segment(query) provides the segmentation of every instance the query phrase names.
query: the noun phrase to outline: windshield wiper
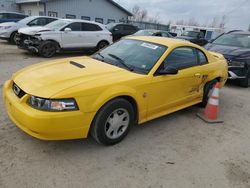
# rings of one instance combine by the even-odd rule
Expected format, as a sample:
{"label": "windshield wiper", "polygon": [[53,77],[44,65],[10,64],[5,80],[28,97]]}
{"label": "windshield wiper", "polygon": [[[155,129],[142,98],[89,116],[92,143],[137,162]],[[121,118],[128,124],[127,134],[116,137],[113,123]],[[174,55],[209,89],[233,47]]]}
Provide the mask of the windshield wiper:
{"label": "windshield wiper", "polygon": [[132,72],[134,71],[134,69],[125,63],[124,60],[123,60],[119,57],[113,54],[108,54],[109,56],[117,60],[118,60],[118,61],[122,66],[123,64],[123,68],[124,67],[128,70]]}

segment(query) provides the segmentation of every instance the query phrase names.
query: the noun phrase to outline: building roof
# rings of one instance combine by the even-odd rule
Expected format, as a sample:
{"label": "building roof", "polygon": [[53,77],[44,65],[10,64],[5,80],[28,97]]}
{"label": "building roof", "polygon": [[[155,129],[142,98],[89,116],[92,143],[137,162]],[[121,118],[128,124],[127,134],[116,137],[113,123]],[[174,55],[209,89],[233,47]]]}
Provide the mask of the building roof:
{"label": "building roof", "polygon": [[[117,3],[113,0],[107,0],[107,1],[119,9],[127,14],[129,15],[127,16],[133,16],[133,14],[123,7]],[[42,2],[51,1],[49,0],[16,0],[16,3],[18,4],[31,3]]]}

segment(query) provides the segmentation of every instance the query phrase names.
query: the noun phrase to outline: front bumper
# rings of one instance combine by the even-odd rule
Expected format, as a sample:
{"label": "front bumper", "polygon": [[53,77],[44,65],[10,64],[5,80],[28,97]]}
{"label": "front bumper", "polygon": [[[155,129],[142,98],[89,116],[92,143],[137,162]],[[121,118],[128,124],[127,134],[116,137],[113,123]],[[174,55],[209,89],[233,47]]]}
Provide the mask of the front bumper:
{"label": "front bumper", "polygon": [[229,66],[228,69],[228,79],[232,80],[241,79],[245,79],[247,76],[246,77],[247,73],[247,69],[246,67],[234,66]]}
{"label": "front bumper", "polygon": [[3,88],[3,97],[7,112],[11,120],[21,129],[28,134],[39,139],[46,140],[63,140],[85,138],[88,136],[89,129],[93,118],[95,113],[84,113],[80,111],[64,112],[47,112],[41,111],[34,109],[27,104],[27,101],[30,95],[28,94],[24,95],[21,99],[16,96],[12,89],[13,81],[7,81]]}
{"label": "front bumper", "polygon": [[42,42],[43,41],[39,40],[36,38],[30,36],[26,36],[21,34],[18,34],[16,38],[16,43],[19,49],[27,50],[32,52],[37,53],[39,52],[39,47]]}
{"label": "front bumper", "polygon": [[5,31],[0,31],[0,39],[4,40],[8,40],[10,37],[10,33]]}

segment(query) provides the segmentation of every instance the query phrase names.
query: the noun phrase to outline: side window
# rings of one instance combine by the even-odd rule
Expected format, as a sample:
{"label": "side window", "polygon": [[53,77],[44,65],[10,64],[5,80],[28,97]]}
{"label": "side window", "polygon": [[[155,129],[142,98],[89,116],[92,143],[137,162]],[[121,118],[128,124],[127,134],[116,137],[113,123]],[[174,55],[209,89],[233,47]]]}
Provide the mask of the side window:
{"label": "side window", "polygon": [[120,31],[123,30],[123,26],[122,25],[118,25],[114,27],[115,32],[116,31]]}
{"label": "side window", "polygon": [[197,59],[197,55],[196,50],[190,47],[181,47],[173,50],[168,56],[164,62],[164,67],[162,68],[165,68],[169,66],[171,66],[179,70],[187,68],[198,65]]}
{"label": "side window", "polygon": [[168,33],[162,32],[162,36],[165,37],[170,37],[170,35]]}
{"label": "side window", "polygon": [[115,23],[115,20],[113,19],[108,19],[107,24],[111,23]]}
{"label": "side window", "polygon": [[46,23],[46,18],[39,18],[35,19],[28,23],[27,25],[32,26],[42,26],[46,25],[47,21]]}
{"label": "side window", "polygon": [[82,23],[82,31],[102,31],[102,28],[99,26],[95,24],[86,23]]}
{"label": "side window", "polygon": [[7,17],[5,13],[0,13],[0,19],[6,19]]}
{"label": "side window", "polygon": [[69,28],[73,31],[82,31],[81,24],[82,23],[76,22],[74,23],[72,23],[65,27],[63,30],[66,28]]}
{"label": "side window", "polygon": [[199,50],[196,51],[198,51],[199,63],[202,65],[209,63],[208,62],[207,58],[205,54]]}
{"label": "side window", "polygon": [[48,24],[52,22],[57,20],[58,19],[48,18],[46,20],[47,25]]}

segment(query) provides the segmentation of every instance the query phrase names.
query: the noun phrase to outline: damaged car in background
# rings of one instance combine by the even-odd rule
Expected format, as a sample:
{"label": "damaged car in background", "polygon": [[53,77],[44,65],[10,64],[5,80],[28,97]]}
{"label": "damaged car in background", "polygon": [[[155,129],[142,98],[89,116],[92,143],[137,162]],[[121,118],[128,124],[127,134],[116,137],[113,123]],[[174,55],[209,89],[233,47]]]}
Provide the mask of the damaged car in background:
{"label": "damaged car in background", "polygon": [[17,45],[20,49],[24,49],[32,52],[37,53],[41,56],[49,58],[56,54],[57,52],[66,51],[78,51],[86,49],[94,49],[98,50],[103,48],[107,46],[112,43],[112,34],[106,29],[104,25],[94,22],[87,21],[81,20],[61,19],[42,27],[24,28],[19,30],[16,40]]}

